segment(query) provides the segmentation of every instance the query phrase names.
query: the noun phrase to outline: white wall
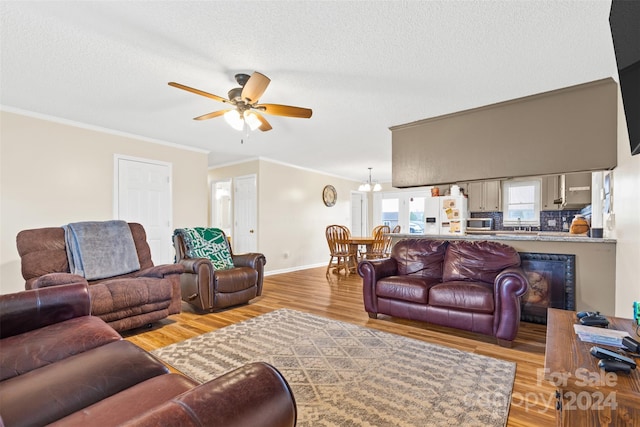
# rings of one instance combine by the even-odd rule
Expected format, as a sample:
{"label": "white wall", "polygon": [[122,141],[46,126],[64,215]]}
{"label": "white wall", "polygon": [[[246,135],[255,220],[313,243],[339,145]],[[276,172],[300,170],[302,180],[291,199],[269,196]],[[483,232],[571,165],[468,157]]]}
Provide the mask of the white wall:
{"label": "white wall", "polygon": [[[235,177],[253,173],[257,173],[259,210],[258,217],[258,247],[260,252],[264,253],[267,260],[265,270],[269,273],[289,271],[305,267],[323,265],[328,262],[329,252],[324,234],[326,226],[332,224],[342,224],[350,227],[350,195],[352,190],[356,190],[360,183],[267,160],[262,159],[253,161],[209,170],[209,181]],[[326,207],[322,200],[322,191],[325,185],[332,185],[336,188],[338,197],[336,204],[332,207]]]}
{"label": "white wall", "polygon": [[620,95],[619,94],[618,113],[618,164],[613,173],[613,211],[615,215],[615,230],[612,236],[617,240],[616,255],[616,280],[615,313],[617,317],[632,318],[632,301],[640,301],[640,155],[631,156],[629,140],[623,108]]}
{"label": "white wall", "polygon": [[173,224],[175,228],[207,223],[207,152],[156,143],[108,132],[1,110],[0,115],[0,189],[0,235],[1,241],[0,264],[0,294],[22,291],[24,286],[15,240],[18,232],[24,229],[57,226],[76,221],[113,219],[114,154],[171,162],[173,175]]}

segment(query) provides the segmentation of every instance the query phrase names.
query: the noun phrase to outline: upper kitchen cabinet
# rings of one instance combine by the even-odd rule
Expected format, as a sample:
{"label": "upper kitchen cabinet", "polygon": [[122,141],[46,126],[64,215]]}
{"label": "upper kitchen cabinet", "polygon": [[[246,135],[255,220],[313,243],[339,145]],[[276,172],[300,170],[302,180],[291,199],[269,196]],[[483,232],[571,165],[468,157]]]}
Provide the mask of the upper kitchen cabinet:
{"label": "upper kitchen cabinet", "polygon": [[558,210],[562,209],[561,201],[560,175],[554,175],[542,177],[541,194],[541,210]]}
{"label": "upper kitchen cabinet", "polygon": [[501,205],[501,185],[499,180],[490,180],[492,181],[470,182],[466,184],[468,199],[468,212],[497,212],[502,210]]}
{"label": "upper kitchen cabinet", "polygon": [[560,191],[562,202],[561,209],[581,209],[590,204],[591,202],[591,172],[586,172],[584,173],[574,173],[562,175],[560,177]]}

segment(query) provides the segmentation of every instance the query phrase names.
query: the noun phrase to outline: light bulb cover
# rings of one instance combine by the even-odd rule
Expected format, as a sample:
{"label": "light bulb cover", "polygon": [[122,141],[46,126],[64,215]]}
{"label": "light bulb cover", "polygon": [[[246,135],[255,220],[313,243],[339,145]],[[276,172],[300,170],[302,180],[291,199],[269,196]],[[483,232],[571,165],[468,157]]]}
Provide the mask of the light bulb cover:
{"label": "light bulb cover", "polygon": [[231,110],[224,113],[224,118],[227,123],[233,128],[239,131],[242,131],[244,127],[244,121],[240,114],[237,110]]}
{"label": "light bulb cover", "polygon": [[252,131],[258,128],[261,124],[261,123],[256,114],[252,112],[247,110],[248,111],[244,111],[243,116],[244,114],[244,119],[249,126]]}

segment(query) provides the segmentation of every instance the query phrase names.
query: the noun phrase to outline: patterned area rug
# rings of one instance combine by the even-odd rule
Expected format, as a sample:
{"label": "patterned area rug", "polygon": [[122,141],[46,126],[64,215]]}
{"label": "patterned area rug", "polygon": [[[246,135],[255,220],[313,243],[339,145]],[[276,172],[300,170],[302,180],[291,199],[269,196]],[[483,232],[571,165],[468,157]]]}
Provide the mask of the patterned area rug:
{"label": "patterned area rug", "polygon": [[199,382],[204,382],[249,362],[264,361],[274,365],[286,378],[293,390],[298,408],[298,426],[361,426],[372,427],[397,426],[502,426],[506,424],[515,372],[514,363],[427,343],[380,331],[288,309],[281,309],[153,351],[160,359]]}

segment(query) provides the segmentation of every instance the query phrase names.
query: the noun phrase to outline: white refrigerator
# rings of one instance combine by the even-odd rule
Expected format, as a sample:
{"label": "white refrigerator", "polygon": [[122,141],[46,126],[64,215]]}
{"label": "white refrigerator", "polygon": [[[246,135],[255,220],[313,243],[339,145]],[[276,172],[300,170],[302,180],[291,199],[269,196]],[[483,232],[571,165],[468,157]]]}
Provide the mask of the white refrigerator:
{"label": "white refrigerator", "polygon": [[467,198],[463,196],[441,196],[437,197],[427,197],[425,201],[425,234],[440,235],[464,235],[466,231],[466,220],[468,215],[467,206]]}

